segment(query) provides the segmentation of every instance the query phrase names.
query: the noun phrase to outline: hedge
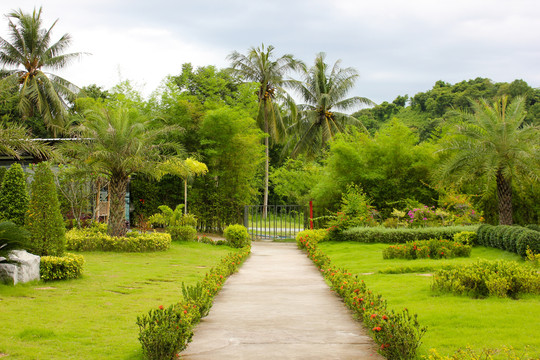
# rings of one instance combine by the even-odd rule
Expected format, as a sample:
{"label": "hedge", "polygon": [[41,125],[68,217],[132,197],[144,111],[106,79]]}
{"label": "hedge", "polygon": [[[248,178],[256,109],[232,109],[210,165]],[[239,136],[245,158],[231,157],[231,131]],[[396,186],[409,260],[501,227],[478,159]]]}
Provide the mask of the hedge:
{"label": "hedge", "polygon": [[496,226],[490,225],[482,225],[477,229],[478,244],[483,246],[496,248],[516,253],[521,256],[526,256],[527,247],[535,254],[540,254],[540,231],[532,230],[532,227],[513,226],[503,225]]}
{"label": "hedge", "polygon": [[171,242],[171,238],[170,234],[153,232],[147,233],[143,233],[133,232],[127,233],[125,237],[113,237],[90,228],[91,229],[73,229],[67,232],[66,237],[67,249],[74,251],[102,251],[125,252],[138,252],[161,251],[169,249]]}
{"label": "hedge", "polygon": [[84,256],[68,253],[63,256],[42,256],[40,260],[40,276],[42,280],[46,281],[59,280],[74,279],[81,276],[84,263]]}
{"label": "hedge", "polygon": [[380,227],[356,227],[345,230],[336,238],[341,241],[350,241],[368,243],[405,243],[411,241],[435,239],[443,239],[452,240],[455,234],[466,231],[476,231],[477,227],[475,224],[470,226],[429,227],[423,228],[407,228],[399,229]]}

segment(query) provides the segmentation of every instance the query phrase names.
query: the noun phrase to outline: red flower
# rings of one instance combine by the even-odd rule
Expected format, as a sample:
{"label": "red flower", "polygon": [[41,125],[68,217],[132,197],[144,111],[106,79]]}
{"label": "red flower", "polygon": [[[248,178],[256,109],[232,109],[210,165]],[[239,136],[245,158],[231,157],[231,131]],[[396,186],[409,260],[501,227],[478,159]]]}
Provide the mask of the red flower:
{"label": "red flower", "polygon": [[385,315],[383,315],[383,320],[388,320],[388,317]]}
{"label": "red flower", "polygon": [[184,310],[184,314],[187,314],[187,310]]}
{"label": "red flower", "polygon": [[376,314],[372,314],[371,317],[372,319],[376,317],[378,315]]}
{"label": "red flower", "polygon": [[377,331],[377,332],[382,330],[382,328],[378,326],[376,327],[375,327],[371,330],[373,331]]}
{"label": "red flower", "polygon": [[164,308],[163,305],[160,305],[159,308],[161,310],[165,309]]}

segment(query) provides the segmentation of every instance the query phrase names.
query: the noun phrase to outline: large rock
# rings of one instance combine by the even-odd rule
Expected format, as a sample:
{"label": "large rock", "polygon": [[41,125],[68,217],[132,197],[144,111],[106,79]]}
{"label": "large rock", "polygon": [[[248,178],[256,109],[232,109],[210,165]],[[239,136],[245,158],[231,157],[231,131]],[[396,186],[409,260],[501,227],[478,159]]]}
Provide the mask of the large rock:
{"label": "large rock", "polygon": [[8,258],[15,263],[7,264],[0,264],[0,280],[1,282],[14,284],[27,282],[40,279],[40,257],[36,255],[31,254],[24,250],[12,250]]}

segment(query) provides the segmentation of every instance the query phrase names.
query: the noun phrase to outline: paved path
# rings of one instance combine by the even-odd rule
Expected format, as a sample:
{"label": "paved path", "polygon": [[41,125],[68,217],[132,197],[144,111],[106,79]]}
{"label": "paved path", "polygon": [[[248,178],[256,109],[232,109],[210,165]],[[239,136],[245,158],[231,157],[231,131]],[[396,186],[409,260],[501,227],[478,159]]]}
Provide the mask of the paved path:
{"label": "paved path", "polygon": [[339,298],[331,292],[320,273],[303,252],[297,249],[295,244],[285,243],[253,242],[251,255],[243,265],[238,273],[230,277],[216,298],[209,315],[201,321],[196,328],[192,343],[181,354],[183,360],[257,359],[370,359],[379,360],[385,359],[376,353],[375,345],[357,321],[353,320],[351,314]]}

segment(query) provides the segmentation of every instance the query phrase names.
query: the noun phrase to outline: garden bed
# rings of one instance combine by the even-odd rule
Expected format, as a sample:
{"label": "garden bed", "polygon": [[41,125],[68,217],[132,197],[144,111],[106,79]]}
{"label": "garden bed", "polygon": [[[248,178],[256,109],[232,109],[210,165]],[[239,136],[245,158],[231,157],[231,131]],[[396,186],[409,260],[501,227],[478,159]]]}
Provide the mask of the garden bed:
{"label": "garden bed", "polygon": [[419,351],[420,355],[429,355],[429,349],[436,348],[440,354],[450,355],[459,348],[470,346],[477,349],[511,346],[521,353],[529,345],[529,357],[536,358],[540,357],[540,338],[535,334],[540,334],[540,324],[530,319],[540,318],[540,295],[522,295],[518,301],[507,298],[491,297],[484,299],[473,299],[464,295],[441,294],[431,290],[432,276],[417,276],[420,274],[433,273],[439,269],[455,265],[464,265],[474,263],[477,259],[498,260],[503,259],[524,262],[519,256],[505,251],[482,247],[473,248],[470,258],[463,258],[432,260],[428,259],[408,260],[399,259],[383,260],[382,251],[389,246],[385,244],[366,244],[346,242],[341,243],[325,242],[319,244],[319,248],[330,257],[332,263],[353,273],[360,274],[372,273],[372,275],[361,275],[371,290],[380,294],[388,301],[389,306],[397,309],[406,308],[417,314],[419,322],[428,327]]}

